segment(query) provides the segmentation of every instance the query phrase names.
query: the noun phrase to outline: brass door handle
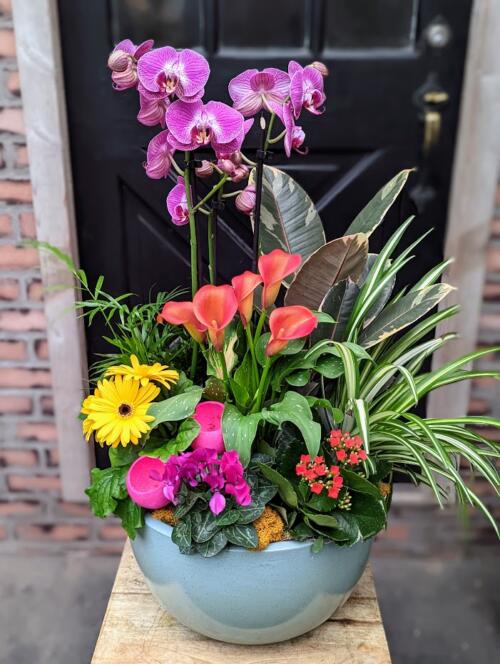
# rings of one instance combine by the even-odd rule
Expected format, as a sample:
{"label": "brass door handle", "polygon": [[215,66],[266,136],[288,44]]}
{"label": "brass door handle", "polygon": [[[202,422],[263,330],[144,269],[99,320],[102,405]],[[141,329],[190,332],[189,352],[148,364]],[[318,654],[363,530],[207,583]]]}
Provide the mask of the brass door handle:
{"label": "brass door handle", "polygon": [[432,90],[426,92],[423,96],[423,118],[424,122],[423,143],[422,148],[424,154],[428,154],[433,147],[438,143],[441,130],[442,118],[439,108],[446,104],[450,96],[444,91]]}

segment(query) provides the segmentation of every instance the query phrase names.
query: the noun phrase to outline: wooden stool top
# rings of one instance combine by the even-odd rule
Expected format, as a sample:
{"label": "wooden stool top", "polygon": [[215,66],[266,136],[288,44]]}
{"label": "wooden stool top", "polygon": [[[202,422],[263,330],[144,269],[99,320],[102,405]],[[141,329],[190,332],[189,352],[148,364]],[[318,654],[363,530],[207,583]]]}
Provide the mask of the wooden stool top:
{"label": "wooden stool top", "polygon": [[162,610],[148,589],[133,555],[129,541],[125,546],[92,660],[92,664],[310,664],[331,664],[345,662],[352,664],[391,664],[390,656],[379,609],[372,573],[368,567],[346,604],[329,620],[312,632],[286,642],[260,646],[248,646],[225,644],[200,635],[183,626]]}

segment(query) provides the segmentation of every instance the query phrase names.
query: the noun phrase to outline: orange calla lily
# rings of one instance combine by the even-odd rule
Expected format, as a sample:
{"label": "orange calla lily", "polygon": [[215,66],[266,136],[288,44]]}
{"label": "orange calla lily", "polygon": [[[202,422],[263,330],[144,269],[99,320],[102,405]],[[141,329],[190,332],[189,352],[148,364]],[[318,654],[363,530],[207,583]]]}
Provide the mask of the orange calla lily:
{"label": "orange calla lily", "polygon": [[260,257],[258,263],[258,268],[264,284],[262,295],[262,305],[264,309],[269,308],[275,301],[278,295],[282,280],[297,270],[301,263],[302,259],[299,254],[290,254],[280,249],[276,249],[271,252]]}
{"label": "orange calla lily", "polygon": [[317,327],[318,321],[316,317],[308,308],[298,305],[276,308],[271,314],[269,320],[269,325],[271,332],[271,337],[266,348],[266,355],[269,357],[282,351],[291,340],[302,338],[307,336]]}
{"label": "orange calla lily", "polygon": [[238,308],[238,302],[234,291],[232,287],[228,285],[219,286],[207,285],[199,289],[193,298],[194,313],[199,322],[205,326],[208,330],[209,337],[217,351],[222,351],[224,342],[224,330],[233,318]]}
{"label": "orange calla lily", "polygon": [[262,279],[260,275],[254,273],[249,271],[245,271],[240,275],[235,276],[231,281],[238,304],[238,310],[244,327],[246,327],[251,317],[253,308],[254,292],[258,285],[262,283]]}
{"label": "orange calla lily", "polygon": [[170,301],[165,304],[159,316],[169,323],[175,325],[183,325],[191,336],[194,339],[199,343],[203,343],[205,339],[207,327],[201,323],[195,316],[193,302],[189,301]]}

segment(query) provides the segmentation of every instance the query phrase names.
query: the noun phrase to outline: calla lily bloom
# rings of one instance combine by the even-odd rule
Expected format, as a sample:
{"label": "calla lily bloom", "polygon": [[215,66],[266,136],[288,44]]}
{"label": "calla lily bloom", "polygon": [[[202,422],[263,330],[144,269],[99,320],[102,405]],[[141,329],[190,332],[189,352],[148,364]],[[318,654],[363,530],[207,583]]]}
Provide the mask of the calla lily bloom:
{"label": "calla lily bloom", "polygon": [[117,44],[108,59],[108,66],[111,70],[113,83],[116,90],[123,90],[134,87],[138,84],[137,63],[139,58],[153,47],[154,40],[148,40],[136,46],[130,39],[125,39]]}
{"label": "calla lily bloom", "polygon": [[268,254],[263,255],[259,258],[258,265],[259,272],[262,278],[264,286],[262,294],[262,305],[264,309],[269,308],[275,301],[277,297],[283,280],[288,276],[297,270],[301,263],[302,259],[299,254],[290,254],[280,249],[276,249]]}
{"label": "calla lily bloom", "polygon": [[228,285],[217,286],[207,285],[199,289],[193,298],[194,313],[199,322],[206,327],[211,341],[217,351],[222,351],[224,342],[224,330],[233,318],[238,308],[238,304],[236,296],[232,287]]}
{"label": "calla lily bloom", "polygon": [[168,140],[169,134],[168,130],[164,130],[160,132],[149,142],[147,150],[147,159],[145,165],[146,174],[153,179],[159,179],[167,177],[171,166],[171,157],[173,150]]}
{"label": "calla lily bloom", "polygon": [[167,208],[171,216],[171,221],[176,225],[186,225],[189,221],[189,215],[186,192],[185,185],[183,178],[178,177],[176,185],[172,189],[167,196],[166,202]]}
{"label": "calla lily bloom", "polygon": [[191,151],[210,144],[218,156],[231,154],[241,148],[245,134],[244,118],[239,112],[222,102],[210,101],[205,105],[200,101],[189,103],[182,101],[175,101],[168,109],[166,115],[166,122],[172,136],[171,141],[176,150]]}
{"label": "calla lily bloom", "polygon": [[299,305],[276,308],[271,314],[269,320],[269,325],[271,333],[270,339],[266,348],[266,355],[269,357],[281,352],[291,340],[298,339],[308,336],[317,327],[318,321],[316,317],[308,308]]}
{"label": "calla lily bloom", "polygon": [[309,65],[304,68],[298,63],[294,61],[290,61],[288,69],[290,77],[290,97],[295,117],[298,118],[303,107],[310,112],[316,115],[321,115],[324,111],[323,106],[327,97],[324,92],[324,81],[322,75],[315,66]]}
{"label": "calla lily bloom", "polygon": [[234,108],[241,112],[244,116],[253,116],[264,108],[272,112],[273,103],[282,104],[289,95],[290,78],[288,74],[276,68],[267,68],[262,71],[251,69],[246,70],[231,80],[228,87],[229,93],[234,103]]}
{"label": "calla lily bloom", "polygon": [[205,340],[205,333],[207,328],[198,320],[194,312],[193,302],[187,301],[169,301],[164,306],[160,315],[166,322],[175,325],[183,325],[194,340],[202,344]]}
{"label": "calla lily bloom", "polygon": [[239,275],[234,277],[231,282],[238,302],[238,310],[244,327],[246,327],[251,318],[253,308],[254,292],[258,285],[262,283],[262,279],[261,276],[250,271],[246,271]]}
{"label": "calla lily bloom", "polygon": [[153,93],[163,92],[169,95],[173,94],[187,102],[194,101],[201,98],[204,93],[204,88],[209,76],[210,70],[207,60],[201,55],[189,49],[179,51],[169,46],[151,50],[143,56],[138,63],[138,77],[144,88]]}

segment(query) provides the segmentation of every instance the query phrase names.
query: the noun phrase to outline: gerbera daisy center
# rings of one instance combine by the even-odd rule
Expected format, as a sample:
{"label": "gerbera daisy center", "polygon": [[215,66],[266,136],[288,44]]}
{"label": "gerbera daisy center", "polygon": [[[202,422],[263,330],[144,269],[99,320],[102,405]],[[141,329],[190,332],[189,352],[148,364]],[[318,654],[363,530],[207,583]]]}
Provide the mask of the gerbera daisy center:
{"label": "gerbera daisy center", "polygon": [[118,408],[119,415],[123,417],[127,417],[132,414],[133,409],[131,405],[127,403],[121,403]]}

